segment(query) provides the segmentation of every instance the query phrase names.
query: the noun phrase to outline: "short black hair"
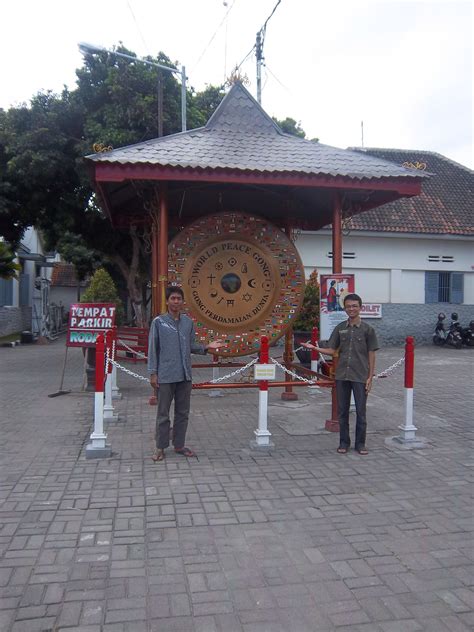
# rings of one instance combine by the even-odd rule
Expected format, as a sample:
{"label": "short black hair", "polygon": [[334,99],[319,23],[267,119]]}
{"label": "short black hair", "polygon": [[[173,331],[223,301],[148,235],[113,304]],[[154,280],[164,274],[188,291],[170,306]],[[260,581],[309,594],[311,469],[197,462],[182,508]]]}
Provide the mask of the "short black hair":
{"label": "short black hair", "polygon": [[184,293],[182,288],[178,286],[171,285],[166,287],[165,294],[166,300],[168,300],[172,294],[179,294],[184,301]]}
{"label": "short black hair", "polygon": [[352,293],[345,295],[343,303],[344,303],[344,307],[348,300],[355,301],[357,301],[358,302],[360,307],[362,307],[362,300],[361,298],[358,294]]}

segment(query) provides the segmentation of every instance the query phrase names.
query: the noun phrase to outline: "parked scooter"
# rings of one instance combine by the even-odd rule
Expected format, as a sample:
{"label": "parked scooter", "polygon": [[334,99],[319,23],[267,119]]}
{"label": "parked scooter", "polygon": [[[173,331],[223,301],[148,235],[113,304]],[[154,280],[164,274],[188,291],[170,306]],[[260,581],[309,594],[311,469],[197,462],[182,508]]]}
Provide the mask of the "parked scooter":
{"label": "parked scooter", "polygon": [[462,328],[459,322],[458,313],[452,313],[450,326],[447,335],[446,340],[446,344],[450,345],[458,349],[462,348]]}
{"label": "parked scooter", "polygon": [[474,320],[471,320],[467,327],[461,327],[461,326],[457,317],[458,315],[455,313],[451,315],[451,319],[453,323],[456,323],[458,329],[461,336],[462,344],[468,347],[474,347]]}
{"label": "parked scooter", "polygon": [[438,346],[442,346],[446,343],[447,333],[445,329],[444,322],[447,316],[443,313],[438,313],[438,319],[433,336],[433,343]]}
{"label": "parked scooter", "polygon": [[457,314],[453,313],[451,316],[451,323],[447,332],[444,323],[446,316],[443,312],[438,314],[438,319],[433,336],[433,343],[438,346],[449,345],[459,349],[462,347],[462,338]]}

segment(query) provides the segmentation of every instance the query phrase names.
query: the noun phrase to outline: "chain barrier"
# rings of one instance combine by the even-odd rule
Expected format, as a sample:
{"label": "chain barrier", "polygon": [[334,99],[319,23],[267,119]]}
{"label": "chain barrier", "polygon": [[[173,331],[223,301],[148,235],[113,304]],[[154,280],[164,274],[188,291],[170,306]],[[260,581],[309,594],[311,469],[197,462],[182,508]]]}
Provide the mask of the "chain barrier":
{"label": "chain barrier", "polygon": [[286,373],[296,379],[309,384],[309,385],[313,385],[317,384],[317,381],[313,380],[309,380],[288,369],[283,365],[273,358],[270,358],[271,363],[272,362]]}
{"label": "chain barrier", "polygon": [[140,357],[144,359],[147,359],[147,356],[144,354],[140,352],[133,349],[127,345],[124,341],[120,340],[118,340],[119,344],[126,348],[129,352],[133,353]]}
{"label": "chain barrier", "polygon": [[385,370],[374,376],[374,379],[378,379],[387,377],[391,375],[395,370],[405,362],[405,357],[402,357],[397,361]]}
{"label": "chain barrier", "polygon": [[258,358],[254,358],[248,363],[244,366],[239,368],[232,372],[228,374],[202,383],[194,384],[194,386],[202,386],[208,384],[216,384],[241,373],[252,366],[258,362]]}
{"label": "chain barrier", "polygon": [[[194,386],[202,386],[208,384],[217,384],[244,372],[258,362],[259,358],[254,358],[244,366],[237,369],[226,375],[204,382],[194,384]],[[106,359],[105,368],[106,374],[109,363],[131,376],[143,381],[149,382],[149,378],[136,373],[121,365],[111,357],[108,348],[106,350]],[[285,367],[274,358],[270,358],[270,361],[286,373],[295,379],[306,383],[309,385],[317,385],[317,380],[310,380]],[[374,376],[374,380],[388,377],[400,366],[405,362],[405,358],[402,357],[388,368]],[[113,341],[112,356],[114,355],[114,351],[115,341]]]}
{"label": "chain barrier", "polygon": [[[258,358],[253,358],[247,365],[243,366],[228,374],[221,377],[210,380],[205,382],[194,384],[194,386],[199,386],[207,384],[216,384],[234,376],[240,373],[249,368],[258,361]],[[126,373],[131,376],[143,381],[149,382],[149,378],[136,373],[125,367],[120,364],[113,359],[109,358],[108,360],[112,365]]]}
{"label": "chain barrier", "polygon": [[149,383],[149,377],[146,377],[136,373],[123,366],[114,360],[110,358],[109,362],[118,369],[119,369],[133,377],[146,382]]}

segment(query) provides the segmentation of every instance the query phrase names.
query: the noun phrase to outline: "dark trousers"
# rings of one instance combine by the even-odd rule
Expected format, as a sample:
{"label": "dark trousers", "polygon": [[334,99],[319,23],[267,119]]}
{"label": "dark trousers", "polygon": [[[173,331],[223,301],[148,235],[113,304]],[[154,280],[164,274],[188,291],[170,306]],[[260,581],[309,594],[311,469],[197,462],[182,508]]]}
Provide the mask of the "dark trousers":
{"label": "dark trousers", "polygon": [[349,448],[351,444],[349,426],[349,413],[351,394],[353,391],[356,408],[356,419],[355,450],[365,447],[367,423],[366,418],[366,409],[367,395],[365,391],[365,383],[355,382],[343,380],[336,380],[336,388],[338,415],[340,430],[340,447]]}
{"label": "dark trousers", "polygon": [[171,404],[174,398],[174,406],[173,443],[176,448],[180,449],[184,447],[190,409],[190,402],[192,387],[192,381],[184,381],[173,383],[160,383],[158,393],[158,403],[156,423],[156,442],[157,448],[163,449],[169,447],[170,421],[170,410]]}

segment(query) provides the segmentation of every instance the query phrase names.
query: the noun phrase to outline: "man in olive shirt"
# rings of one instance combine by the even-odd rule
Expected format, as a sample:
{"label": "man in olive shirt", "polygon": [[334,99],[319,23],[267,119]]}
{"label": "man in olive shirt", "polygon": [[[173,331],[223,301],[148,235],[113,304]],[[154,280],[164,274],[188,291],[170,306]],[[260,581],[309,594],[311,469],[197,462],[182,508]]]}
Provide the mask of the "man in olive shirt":
{"label": "man in olive shirt", "polygon": [[346,454],[351,444],[349,429],[349,413],[351,393],[353,391],[356,408],[356,419],[355,450],[362,455],[368,455],[366,444],[366,408],[367,396],[371,389],[375,366],[375,353],[379,347],[375,331],[372,327],[361,320],[360,315],[363,300],[356,294],[347,294],[344,299],[344,307],[349,319],[336,326],[331,335],[327,348],[321,348],[304,342],[305,347],[318,350],[320,353],[333,356],[337,350],[339,357],[336,372],[336,389],[340,437],[338,453]]}

